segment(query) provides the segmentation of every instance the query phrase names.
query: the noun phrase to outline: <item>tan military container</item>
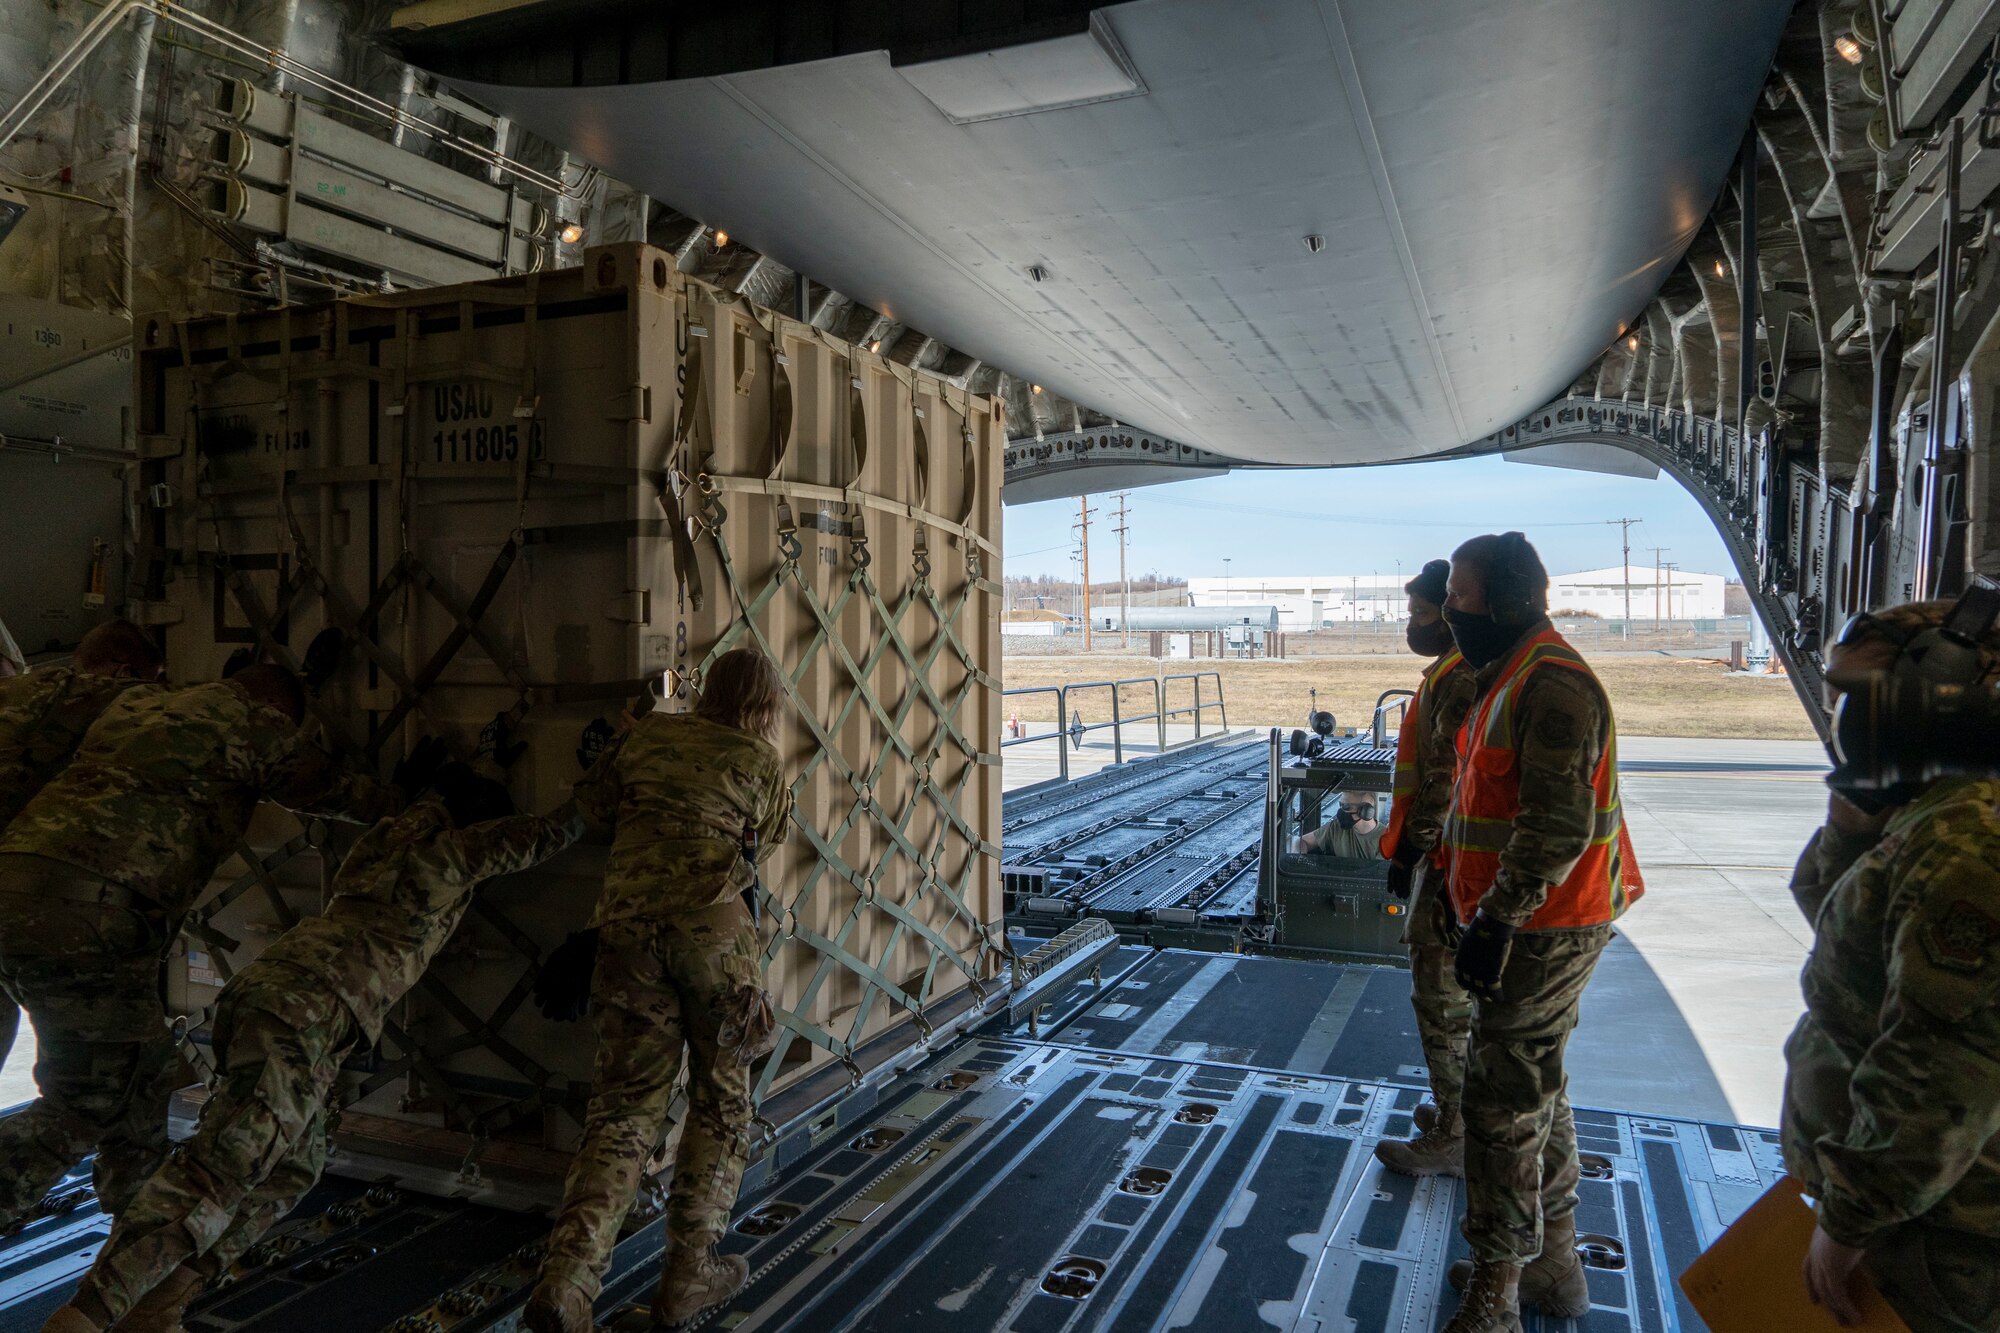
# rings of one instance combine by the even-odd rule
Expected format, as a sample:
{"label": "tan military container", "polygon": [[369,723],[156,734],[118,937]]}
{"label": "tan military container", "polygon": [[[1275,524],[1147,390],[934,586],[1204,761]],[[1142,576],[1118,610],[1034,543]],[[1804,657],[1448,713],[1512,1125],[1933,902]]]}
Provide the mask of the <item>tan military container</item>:
{"label": "tan military container", "polygon": [[[797,799],[795,826],[764,869],[768,979],[787,1031],[757,1079],[767,1107],[787,1088],[837,1086],[976,1006],[993,985],[1002,953],[997,742],[1001,406],[682,276],[660,250],[623,245],[590,252],[583,269],[180,325],[142,320],[138,371],[142,614],[163,626],[175,680],[213,680],[242,649],[291,664],[326,624],[346,628],[354,643],[313,711],[336,745],[382,776],[419,734],[436,733],[467,758],[497,715],[528,748],[507,774],[522,809],[553,809],[635,699],[652,690],[670,710],[688,707],[711,656],[741,643],[763,646],[783,667],[795,693],[781,740]],[[346,1123],[347,1140],[550,1171],[576,1137],[593,1047],[587,1024],[548,1023],[526,998],[538,958],[589,917],[603,863],[602,849],[581,846],[539,870],[490,884],[384,1041]],[[199,1020],[223,981],[298,915],[314,912],[353,829],[267,811],[198,909],[171,997]]]}

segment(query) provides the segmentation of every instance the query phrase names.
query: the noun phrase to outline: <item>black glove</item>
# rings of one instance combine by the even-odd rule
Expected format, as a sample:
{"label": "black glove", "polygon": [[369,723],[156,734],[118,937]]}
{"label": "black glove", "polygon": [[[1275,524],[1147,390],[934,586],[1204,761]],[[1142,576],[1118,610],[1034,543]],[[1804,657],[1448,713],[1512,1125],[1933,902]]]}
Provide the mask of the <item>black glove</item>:
{"label": "black glove", "polygon": [[1457,947],[1454,970],[1458,983],[1480,1000],[1496,1000],[1500,998],[1500,983],[1516,928],[1482,912],[1475,915]]}
{"label": "black glove", "polygon": [[420,739],[405,758],[399,759],[392,770],[391,782],[404,793],[407,799],[413,800],[430,786],[438,770],[449,761],[450,755],[444,742],[437,737],[427,736]]}
{"label": "black glove", "polygon": [[1389,864],[1386,884],[1388,892],[1398,899],[1406,900],[1410,898],[1414,887],[1415,861],[1404,861],[1400,852]]}
{"label": "black glove", "polygon": [[589,1014],[591,989],[598,951],[599,933],[595,928],[572,933],[548,955],[539,969],[533,990],[533,999],[541,1013],[552,1021],[573,1021]]}
{"label": "black glove", "polygon": [[512,741],[512,730],[506,712],[496,714],[481,732],[477,754],[490,757],[497,766],[503,770],[509,768],[527,747],[527,741]]}
{"label": "black glove", "polygon": [[302,659],[300,674],[303,683],[310,692],[318,693],[337,671],[347,640],[344,631],[337,627],[328,627],[317,633],[308,646]]}

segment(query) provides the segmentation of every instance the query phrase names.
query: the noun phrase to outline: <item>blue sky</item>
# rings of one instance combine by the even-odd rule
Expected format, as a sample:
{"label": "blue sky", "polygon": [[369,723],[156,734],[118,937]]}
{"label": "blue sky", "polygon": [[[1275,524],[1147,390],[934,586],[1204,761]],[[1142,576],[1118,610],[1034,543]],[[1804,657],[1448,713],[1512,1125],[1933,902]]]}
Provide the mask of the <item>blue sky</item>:
{"label": "blue sky", "polygon": [[[1685,570],[1737,576],[1716,530],[1682,486],[1664,475],[1650,481],[1485,459],[1332,470],[1253,471],[1134,489],[1129,496],[1130,570],[1192,577],[1224,575],[1222,560],[1230,557],[1229,576],[1395,573],[1399,560],[1406,577],[1430,558],[1447,557],[1457,541],[1480,532],[1520,529],[1532,539],[1553,574],[1608,567],[1621,562],[1620,528],[1606,520],[1631,516],[1632,562],[1651,566],[1654,546],[1668,547],[1662,558]],[[1005,510],[1006,574],[1073,578],[1078,501],[1073,499],[1010,507]],[[1092,583],[1117,577],[1116,500],[1091,497]]]}

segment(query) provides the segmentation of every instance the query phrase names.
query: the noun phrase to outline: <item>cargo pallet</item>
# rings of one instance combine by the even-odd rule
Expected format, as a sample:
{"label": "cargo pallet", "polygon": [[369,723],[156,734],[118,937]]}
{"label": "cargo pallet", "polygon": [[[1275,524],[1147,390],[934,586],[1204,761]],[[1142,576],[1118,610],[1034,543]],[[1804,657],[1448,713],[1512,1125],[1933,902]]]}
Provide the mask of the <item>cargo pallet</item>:
{"label": "cargo pallet", "polygon": [[[132,616],[161,630],[174,683],[218,679],[240,654],[292,665],[322,627],[344,630],[350,647],[310,709],[331,748],[380,776],[424,732],[469,758],[497,718],[527,749],[506,775],[521,809],[551,810],[617,731],[621,709],[689,708],[708,665],[731,647],[758,646],[783,666],[787,695],[778,742],[796,803],[788,837],[764,862],[764,970],[780,1016],[779,1043],[752,1076],[765,1102],[830,1074],[845,1087],[876,1050],[940,1033],[965,1005],[983,1003],[1005,965],[997,851],[984,837],[1000,820],[997,586],[1002,405],[681,274],[669,252],[629,243],[590,249],[581,268],[236,316],[140,320],[134,368],[139,458],[131,501],[140,526]],[[389,1178],[430,1188],[475,1178],[482,1198],[516,1207],[554,1202],[592,1075],[588,1028],[545,1023],[524,1000],[540,958],[587,918],[602,879],[603,851],[579,845],[543,866],[483,887],[455,938],[391,1018],[381,1050],[355,1069],[361,1101],[344,1119],[340,1145]],[[352,831],[266,808],[190,914],[187,948],[169,960],[168,1005],[187,1020],[196,1059],[220,987],[298,917],[318,911]]]}

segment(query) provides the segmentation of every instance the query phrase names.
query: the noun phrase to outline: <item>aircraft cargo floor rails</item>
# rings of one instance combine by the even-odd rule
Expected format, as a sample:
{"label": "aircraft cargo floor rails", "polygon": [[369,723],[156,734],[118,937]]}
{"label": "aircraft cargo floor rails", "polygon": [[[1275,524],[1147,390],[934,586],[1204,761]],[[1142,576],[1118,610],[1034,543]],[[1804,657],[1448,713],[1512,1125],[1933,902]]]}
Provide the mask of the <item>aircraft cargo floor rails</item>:
{"label": "aircraft cargo floor rails", "polygon": [[[753,1165],[725,1248],[748,1258],[754,1278],[745,1293],[700,1326],[734,1333],[929,1330],[1091,1331],[1292,1329],[1307,1333],[1434,1333],[1455,1305],[1444,1272],[1460,1255],[1461,1183],[1386,1174],[1369,1151],[1379,1137],[1407,1135],[1424,1078],[1401,969],[1138,946],[1098,928],[972,1031],[904,1054],[885,1075],[780,1127],[776,1152]],[[329,1179],[253,1257],[259,1264],[194,1307],[189,1333],[473,1333],[514,1328],[540,1253],[544,1219],[358,1181]],[[1527,1328],[1595,1333],[1691,1333],[1704,1327],[1675,1288],[1676,1274],[1780,1173],[1776,1136],[1763,1129],[1579,1109],[1577,1130],[1586,1158],[1579,1223],[1595,1308],[1581,1321],[1527,1320]],[[1026,831],[1042,846],[1105,820],[1107,788],[1157,807],[1209,785],[1260,793],[1262,773],[1234,768],[1243,746],[1220,746],[1009,799],[1006,841]],[[0,1333],[34,1329],[69,1290],[107,1228],[80,1182],[71,1202],[0,1246]],[[641,1330],[663,1239],[656,1219],[622,1241],[598,1311],[602,1327]]]}

